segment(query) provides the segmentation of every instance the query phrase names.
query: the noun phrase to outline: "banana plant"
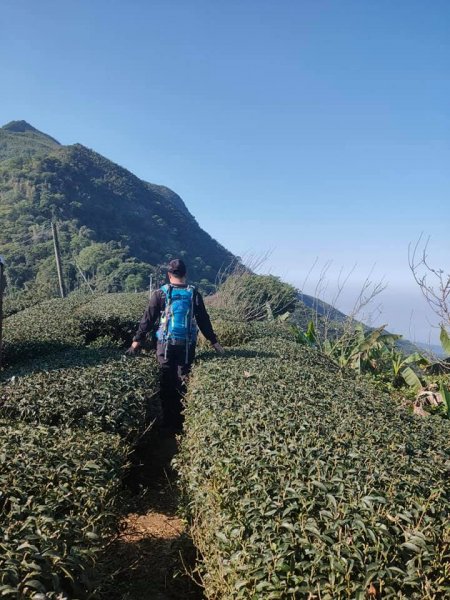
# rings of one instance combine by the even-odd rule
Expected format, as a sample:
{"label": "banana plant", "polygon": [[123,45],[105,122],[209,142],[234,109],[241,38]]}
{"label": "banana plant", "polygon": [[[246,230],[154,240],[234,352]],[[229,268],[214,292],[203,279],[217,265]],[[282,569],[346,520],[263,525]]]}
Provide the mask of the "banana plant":
{"label": "banana plant", "polygon": [[444,409],[446,418],[450,419],[450,392],[448,388],[442,384],[440,386],[440,393],[443,400],[444,405]]}
{"label": "banana plant", "polygon": [[394,383],[402,380],[409,386],[413,388],[420,388],[422,384],[418,376],[412,367],[415,365],[423,368],[429,366],[430,362],[425,356],[417,352],[411,354],[407,356],[393,349],[390,352],[390,365],[392,369],[392,373],[394,378]]}
{"label": "banana plant", "polygon": [[294,326],[293,330],[295,337],[296,342],[303,345],[312,346],[316,346],[318,342],[315,327],[313,321],[309,321],[308,326],[306,332],[301,331],[298,327]]}
{"label": "banana plant", "polygon": [[447,355],[450,355],[450,337],[446,330],[443,326],[441,326],[440,339],[441,344],[444,351]]}
{"label": "banana plant", "polygon": [[333,342],[327,341],[324,345],[324,351],[342,367],[349,367],[360,373],[367,371],[376,371],[382,359],[383,350],[389,345],[391,345],[402,336],[386,333],[385,329],[386,325],[367,331],[362,324],[357,324],[351,334],[342,336]]}

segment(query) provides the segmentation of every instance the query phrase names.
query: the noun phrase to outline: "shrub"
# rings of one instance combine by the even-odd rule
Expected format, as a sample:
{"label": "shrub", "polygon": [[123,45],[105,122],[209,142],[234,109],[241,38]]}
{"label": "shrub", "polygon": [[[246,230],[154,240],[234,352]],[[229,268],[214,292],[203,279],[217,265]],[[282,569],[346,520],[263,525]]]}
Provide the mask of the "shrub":
{"label": "shrub", "polygon": [[131,293],[122,293],[118,294],[110,294],[94,297],[75,311],[74,317],[78,322],[79,332],[85,343],[88,344],[103,337],[126,344],[130,344],[137,328],[138,323],[143,314],[148,302],[148,295],[144,293],[137,294]]}
{"label": "shrub", "polygon": [[[219,319],[213,321],[213,329],[217,336],[220,343],[224,346],[239,346],[251,340],[254,335],[253,327],[248,323],[244,322],[224,320]],[[200,333],[198,343],[199,349],[211,347],[209,343]]]}
{"label": "shrub", "polygon": [[37,356],[54,353],[70,346],[80,347],[93,342],[99,338],[108,338],[114,342],[129,344],[144,311],[147,300],[147,294],[107,294],[98,296],[72,295],[67,298],[50,300],[15,314],[6,319],[4,325],[4,351],[7,363],[11,364]]}
{"label": "shrub", "polygon": [[8,363],[15,362],[19,360],[50,353],[71,345],[81,345],[83,341],[73,317],[74,310],[85,301],[78,296],[61,299],[53,299],[19,312],[4,320],[4,353]]}
{"label": "shrub", "polygon": [[323,600],[358,599],[380,595],[386,599],[422,600],[445,599],[450,593],[450,552],[448,476],[450,427],[447,422],[433,418],[420,419],[404,412],[369,385],[347,378],[332,362],[312,349],[265,337],[230,353],[226,359],[214,358],[198,364],[191,381],[186,412],[186,432],[179,459],[182,485],[187,499],[194,541],[203,555],[203,578],[207,598],[263,599],[288,598],[319,598]]}
{"label": "shrub", "polygon": [[130,441],[134,440],[144,428],[147,418],[156,416],[156,395],[158,371],[155,360],[143,358],[127,359],[121,358],[93,366],[76,367],[39,372],[21,377],[15,377],[0,389],[0,416],[31,422],[57,426],[98,429],[108,432],[119,433]]}
{"label": "shrub", "polygon": [[287,311],[293,311],[297,302],[298,293],[294,287],[281,281],[277,277],[270,275],[258,275],[248,272],[244,267],[240,267],[221,283],[215,295],[209,298],[208,303],[212,306],[229,313],[235,319],[243,321],[260,320],[277,316]]}
{"label": "shrub", "polygon": [[0,528],[2,532],[0,559],[0,593],[3,598],[52,598],[79,597],[90,586],[88,570],[93,564],[113,523],[115,504],[119,491],[120,473],[126,457],[118,436],[19,424],[0,421]]}

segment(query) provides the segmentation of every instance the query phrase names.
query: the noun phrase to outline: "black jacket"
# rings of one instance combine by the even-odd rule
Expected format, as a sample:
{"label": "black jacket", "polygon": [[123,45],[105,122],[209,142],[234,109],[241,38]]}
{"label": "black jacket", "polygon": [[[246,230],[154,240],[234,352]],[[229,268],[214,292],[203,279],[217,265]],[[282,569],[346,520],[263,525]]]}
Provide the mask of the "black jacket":
{"label": "black jacket", "polygon": [[[165,309],[165,305],[166,297],[164,292],[160,288],[152,294],[147,308],[142,318],[133,341],[143,342],[148,334],[154,329]],[[206,310],[202,296],[196,289],[194,292],[194,315],[198,326],[202,334],[213,344],[217,343],[217,338],[213,330],[209,316]],[[188,285],[173,285],[174,288],[186,288]]]}

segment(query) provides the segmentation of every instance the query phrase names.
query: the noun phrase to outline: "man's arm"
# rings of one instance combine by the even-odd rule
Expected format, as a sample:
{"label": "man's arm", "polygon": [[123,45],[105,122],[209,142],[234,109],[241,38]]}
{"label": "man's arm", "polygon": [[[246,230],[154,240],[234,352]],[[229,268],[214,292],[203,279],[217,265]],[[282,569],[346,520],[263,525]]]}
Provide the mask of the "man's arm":
{"label": "man's arm", "polygon": [[218,353],[223,354],[224,350],[218,342],[217,337],[214,332],[213,328],[202,297],[200,293],[196,290],[194,300],[194,313],[198,327],[204,336],[212,345]]}
{"label": "man's arm", "polygon": [[141,320],[136,334],[133,339],[132,348],[138,348],[145,339],[147,335],[152,329],[159,318],[162,308],[162,296],[159,289],[152,294],[147,307]]}
{"label": "man's arm", "polygon": [[201,332],[204,336],[211,344],[215,344],[217,341],[217,337],[214,332],[210,319],[205,307],[203,299],[200,293],[196,290],[194,300],[194,313],[196,320],[198,326]]}

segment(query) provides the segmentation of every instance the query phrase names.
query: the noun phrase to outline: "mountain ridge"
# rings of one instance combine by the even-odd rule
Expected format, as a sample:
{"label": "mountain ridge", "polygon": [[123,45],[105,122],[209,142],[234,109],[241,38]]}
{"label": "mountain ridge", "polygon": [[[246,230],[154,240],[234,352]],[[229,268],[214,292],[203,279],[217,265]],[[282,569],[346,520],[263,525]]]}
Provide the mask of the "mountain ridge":
{"label": "mountain ridge", "polygon": [[[191,280],[206,286],[212,286],[219,271],[235,260],[234,256],[200,227],[179,195],[167,187],[141,180],[130,171],[80,143],[63,145],[25,121],[13,121],[0,128],[0,216],[2,223],[0,234],[0,251],[8,260],[8,282],[10,289],[20,290],[38,283],[48,288],[48,295],[55,295],[53,250],[48,234],[51,221],[58,221],[65,274],[71,290],[80,284],[80,263],[86,264],[84,276],[97,284],[101,281],[102,291],[120,291],[124,289],[143,289],[147,285],[149,273],[157,273],[159,267],[175,256],[183,257],[189,265]],[[95,252],[102,257],[102,262],[92,263]]]}
{"label": "mountain ridge", "polygon": [[11,121],[0,128],[6,131],[14,133],[29,133],[38,134],[54,142],[59,145],[61,143],[51,136],[37,129],[30,124],[24,120],[18,120],[14,121]]}

